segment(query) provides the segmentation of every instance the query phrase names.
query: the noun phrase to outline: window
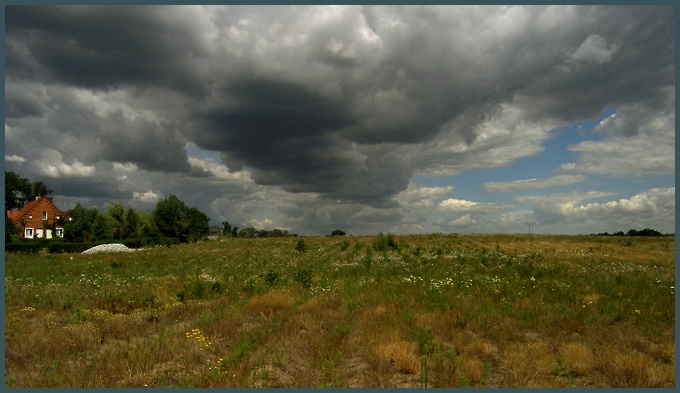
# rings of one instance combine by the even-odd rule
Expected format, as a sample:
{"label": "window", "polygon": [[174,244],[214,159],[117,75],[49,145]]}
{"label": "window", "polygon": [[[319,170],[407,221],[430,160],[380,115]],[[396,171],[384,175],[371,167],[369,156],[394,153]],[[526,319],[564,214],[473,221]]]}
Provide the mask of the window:
{"label": "window", "polygon": [[56,231],[56,236],[61,238],[62,236],[63,238],[63,229],[57,228]]}
{"label": "window", "polygon": [[43,211],[42,214],[42,220],[47,220],[48,216],[47,212],[45,211]]}
{"label": "window", "polygon": [[33,228],[26,228],[25,231],[25,238],[33,238]]}

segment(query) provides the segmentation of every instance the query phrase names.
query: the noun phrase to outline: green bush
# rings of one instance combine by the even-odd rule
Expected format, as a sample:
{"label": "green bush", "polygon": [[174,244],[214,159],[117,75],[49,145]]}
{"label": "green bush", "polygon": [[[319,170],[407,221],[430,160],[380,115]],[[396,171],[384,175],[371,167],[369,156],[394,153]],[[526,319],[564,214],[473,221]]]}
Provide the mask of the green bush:
{"label": "green bush", "polygon": [[7,243],[5,246],[5,252],[23,253],[30,254],[37,253],[45,246],[40,242],[22,242],[18,243]]}
{"label": "green bush", "polygon": [[50,253],[80,253],[101,243],[80,243],[58,242],[54,242],[49,244],[47,248]]}
{"label": "green bush", "polygon": [[395,250],[395,252],[399,248],[397,243],[393,234],[389,233],[385,236],[381,231],[375,240],[374,240],[372,245],[375,251],[386,251],[389,249]]}
{"label": "green bush", "polygon": [[264,273],[264,280],[267,286],[270,287],[275,287],[279,280],[279,276],[280,276],[278,272],[272,269],[271,269]]}
{"label": "green bush", "polygon": [[305,267],[307,268],[302,268],[298,269],[295,275],[295,281],[299,283],[305,288],[310,288],[312,284],[312,268],[310,267]]}
{"label": "green bush", "polygon": [[298,238],[297,242],[296,249],[298,252],[305,252],[307,251],[305,242],[304,238],[300,237],[302,238]]}

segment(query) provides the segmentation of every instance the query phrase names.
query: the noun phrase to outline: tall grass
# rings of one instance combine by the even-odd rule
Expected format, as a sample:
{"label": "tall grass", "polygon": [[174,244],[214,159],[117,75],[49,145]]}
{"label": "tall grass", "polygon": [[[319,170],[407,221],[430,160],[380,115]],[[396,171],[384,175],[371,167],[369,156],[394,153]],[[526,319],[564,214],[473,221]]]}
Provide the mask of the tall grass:
{"label": "tall grass", "polygon": [[5,313],[6,387],[670,387],[674,386],[674,242],[653,238],[618,239],[614,237],[517,235],[381,235],[373,237],[307,237],[302,248],[298,239],[235,239],[154,248],[129,253],[34,255],[6,254]]}

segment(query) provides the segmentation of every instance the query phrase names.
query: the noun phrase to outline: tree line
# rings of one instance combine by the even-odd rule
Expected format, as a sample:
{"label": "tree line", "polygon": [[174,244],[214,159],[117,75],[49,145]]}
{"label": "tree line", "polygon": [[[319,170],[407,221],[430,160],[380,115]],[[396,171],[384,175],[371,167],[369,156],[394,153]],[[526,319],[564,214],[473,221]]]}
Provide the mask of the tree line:
{"label": "tree line", "polygon": [[649,237],[662,236],[674,236],[674,234],[663,234],[659,231],[652,229],[646,228],[642,230],[631,229],[625,233],[622,231],[615,232],[611,234],[607,232],[596,234],[599,236],[645,236]]}
{"label": "tree line", "polygon": [[227,220],[222,222],[223,227],[220,234],[224,237],[238,238],[259,238],[292,237],[296,237],[299,235],[295,233],[289,233],[289,231],[284,229],[279,229],[265,230],[263,229],[259,230],[253,227],[249,227],[241,229],[237,226],[232,226]]}
{"label": "tree line", "polygon": [[[209,217],[194,207],[189,207],[174,195],[170,194],[167,198],[159,200],[152,212],[137,211],[118,202],[109,204],[106,210],[101,212],[96,208],[85,208],[79,202],[70,213],[68,220],[62,217],[50,226],[64,226],[63,241],[78,243],[98,242],[112,240],[138,239],[146,244],[150,243],[183,242],[196,241],[204,237],[209,228]],[[5,211],[19,209],[37,196],[50,197],[52,191],[42,182],[31,182],[16,173],[5,171]],[[6,243],[19,239],[18,229],[6,213],[5,237]]]}

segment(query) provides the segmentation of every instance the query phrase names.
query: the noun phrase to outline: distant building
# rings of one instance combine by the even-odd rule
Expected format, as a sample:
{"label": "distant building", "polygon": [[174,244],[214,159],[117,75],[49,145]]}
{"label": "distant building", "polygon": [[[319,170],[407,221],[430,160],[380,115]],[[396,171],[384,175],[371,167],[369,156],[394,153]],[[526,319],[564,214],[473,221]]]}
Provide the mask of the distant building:
{"label": "distant building", "polygon": [[207,239],[212,240],[218,240],[222,235],[222,231],[219,227],[213,226],[211,227],[210,227],[207,234],[206,235]]}
{"label": "distant building", "polygon": [[[27,203],[24,207],[17,211],[8,210],[7,215],[15,224],[20,231],[19,233],[20,237],[29,239],[38,238],[44,238],[63,237],[63,221],[68,220],[68,215],[59,210],[48,197],[36,197],[36,199]],[[51,232],[54,228],[54,233]]]}

